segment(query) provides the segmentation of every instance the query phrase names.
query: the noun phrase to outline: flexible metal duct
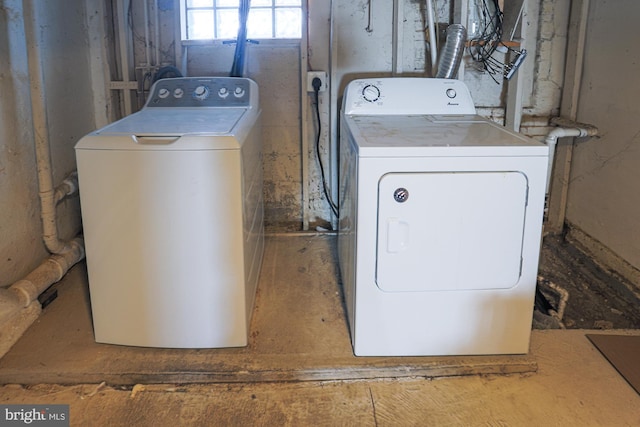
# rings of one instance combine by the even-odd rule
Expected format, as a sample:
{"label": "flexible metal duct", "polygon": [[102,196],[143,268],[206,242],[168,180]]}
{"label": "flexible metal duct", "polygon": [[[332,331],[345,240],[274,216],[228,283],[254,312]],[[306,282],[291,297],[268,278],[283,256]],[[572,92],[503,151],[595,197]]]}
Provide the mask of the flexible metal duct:
{"label": "flexible metal duct", "polygon": [[463,54],[467,36],[466,28],[460,24],[453,24],[447,27],[447,36],[446,41],[441,53],[436,78],[441,78],[452,79],[456,78],[460,63]]}

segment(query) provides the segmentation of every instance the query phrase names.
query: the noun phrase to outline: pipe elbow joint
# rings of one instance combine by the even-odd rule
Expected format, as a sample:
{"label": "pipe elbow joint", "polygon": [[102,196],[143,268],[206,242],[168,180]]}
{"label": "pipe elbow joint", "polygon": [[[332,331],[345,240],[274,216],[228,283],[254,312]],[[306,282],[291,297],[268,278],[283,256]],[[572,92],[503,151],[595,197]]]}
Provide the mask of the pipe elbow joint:
{"label": "pipe elbow joint", "polygon": [[19,281],[12,285],[9,289],[17,299],[21,307],[27,307],[33,301],[38,298],[39,294],[38,287],[34,283],[29,280],[24,279]]}
{"label": "pipe elbow joint", "polygon": [[74,171],[56,188],[54,197],[56,204],[66,197],[75,194],[79,189],[77,174],[78,173]]}

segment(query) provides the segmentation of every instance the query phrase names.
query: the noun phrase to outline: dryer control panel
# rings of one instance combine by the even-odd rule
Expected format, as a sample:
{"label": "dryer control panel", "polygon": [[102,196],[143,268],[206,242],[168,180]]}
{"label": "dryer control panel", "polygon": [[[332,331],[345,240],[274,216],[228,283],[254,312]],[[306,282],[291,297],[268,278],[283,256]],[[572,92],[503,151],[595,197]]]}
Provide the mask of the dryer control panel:
{"label": "dryer control panel", "polygon": [[345,115],[446,115],[475,114],[476,110],[468,88],[462,81],[451,79],[423,78],[382,78],[360,79],[350,82],[345,91],[343,108]]}
{"label": "dryer control panel", "polygon": [[186,78],[171,78],[158,80],[152,87],[145,107],[190,107],[253,107],[252,102],[257,102],[257,85],[251,80],[246,78],[226,77],[188,77]]}

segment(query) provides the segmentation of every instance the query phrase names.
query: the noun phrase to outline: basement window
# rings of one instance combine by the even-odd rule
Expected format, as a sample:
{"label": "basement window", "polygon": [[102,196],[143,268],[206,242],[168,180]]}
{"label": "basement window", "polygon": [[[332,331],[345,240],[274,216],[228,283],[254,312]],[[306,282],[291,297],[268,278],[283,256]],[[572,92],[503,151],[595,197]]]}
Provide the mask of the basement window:
{"label": "basement window", "polygon": [[[237,39],[239,20],[238,12],[239,0],[181,0],[181,27],[183,40],[210,40]],[[302,0],[251,0],[247,28],[247,39],[300,39],[302,28]]]}

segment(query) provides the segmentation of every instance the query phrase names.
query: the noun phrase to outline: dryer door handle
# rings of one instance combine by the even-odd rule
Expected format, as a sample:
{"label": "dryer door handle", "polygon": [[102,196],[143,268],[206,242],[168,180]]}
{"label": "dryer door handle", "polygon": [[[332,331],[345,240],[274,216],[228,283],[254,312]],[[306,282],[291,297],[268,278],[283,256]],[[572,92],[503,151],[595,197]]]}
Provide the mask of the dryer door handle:
{"label": "dryer door handle", "polygon": [[409,223],[399,218],[387,218],[387,253],[398,253],[406,250],[409,244]]}

